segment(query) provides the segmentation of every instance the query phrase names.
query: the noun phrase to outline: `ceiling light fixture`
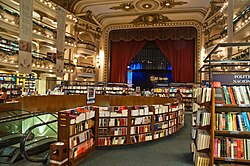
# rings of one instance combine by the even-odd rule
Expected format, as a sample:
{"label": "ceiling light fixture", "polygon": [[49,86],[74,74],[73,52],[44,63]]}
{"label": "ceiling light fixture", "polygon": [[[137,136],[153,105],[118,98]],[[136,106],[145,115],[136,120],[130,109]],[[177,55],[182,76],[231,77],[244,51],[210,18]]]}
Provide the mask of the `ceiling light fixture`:
{"label": "ceiling light fixture", "polygon": [[124,3],[122,4],[118,5],[120,6],[114,6],[109,9],[119,10],[120,9],[124,11],[130,11],[134,9],[135,8],[133,4],[129,3]]}
{"label": "ceiling light fixture", "polygon": [[176,6],[177,5],[181,6],[182,5],[186,4],[189,2],[179,1],[175,2],[175,0],[164,0],[166,1],[162,1],[160,5],[164,8],[172,8]]}

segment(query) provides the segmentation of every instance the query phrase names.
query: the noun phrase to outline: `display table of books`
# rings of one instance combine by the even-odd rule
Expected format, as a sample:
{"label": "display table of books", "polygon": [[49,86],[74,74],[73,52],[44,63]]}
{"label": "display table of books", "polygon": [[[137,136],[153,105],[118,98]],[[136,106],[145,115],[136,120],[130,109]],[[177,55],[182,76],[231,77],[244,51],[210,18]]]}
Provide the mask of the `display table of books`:
{"label": "display table of books", "polygon": [[[100,104],[96,105],[88,105],[60,111],[58,115],[58,141],[62,142],[65,144],[68,160],[64,160],[66,165],[76,165],[98,147],[127,146],[140,143],[152,141],[171,135],[180,130],[184,125],[184,104],[175,102],[171,99],[165,99],[160,102],[153,97],[141,97],[129,96],[119,96],[117,99],[115,96],[111,96],[110,100],[115,102],[108,103],[110,105],[101,106]],[[150,100],[158,101],[154,103],[146,101]],[[125,105],[117,104],[123,102],[127,104]],[[145,103],[141,102],[144,100]]]}

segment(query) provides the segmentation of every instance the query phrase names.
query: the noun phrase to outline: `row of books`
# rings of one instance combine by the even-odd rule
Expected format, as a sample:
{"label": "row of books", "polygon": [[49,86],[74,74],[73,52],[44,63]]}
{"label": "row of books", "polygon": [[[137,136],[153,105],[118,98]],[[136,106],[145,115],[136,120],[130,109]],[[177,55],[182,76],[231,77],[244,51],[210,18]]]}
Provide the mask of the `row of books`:
{"label": "row of books", "polygon": [[98,134],[99,136],[114,135],[114,136],[121,135],[127,135],[127,128],[125,127],[121,127],[119,128],[103,128],[98,130]]}
{"label": "row of books", "polygon": [[239,159],[250,160],[250,139],[229,138],[224,138],[216,137],[214,139],[214,157],[225,157],[233,159]]}
{"label": "row of books", "polygon": [[127,117],[128,115],[128,109],[117,110],[116,112],[114,111],[107,111],[109,110],[105,111],[102,109],[101,111],[99,108],[99,117]]}
{"label": "row of books", "polygon": [[183,103],[179,103],[177,104],[172,104],[171,106],[171,110],[170,108],[169,112],[172,112],[180,110],[184,108],[184,104]]}
{"label": "row of books", "polygon": [[227,113],[223,112],[221,113],[216,113],[215,116],[215,127],[217,130],[221,130],[238,131],[250,131],[250,112],[246,112],[238,113],[229,112]]}
{"label": "row of books", "polygon": [[140,116],[147,115],[151,115],[154,113],[150,112],[149,111],[149,107],[145,106],[145,107],[138,109],[132,109],[131,112],[131,116]]}
{"label": "row of books", "polygon": [[206,112],[206,110],[201,110],[201,109],[197,111],[196,124],[198,126],[205,126],[210,125],[211,115],[211,113],[210,112]]}
{"label": "row of books", "polygon": [[88,130],[84,132],[74,136],[69,139],[69,145],[70,149],[72,149],[76,146],[91,138],[92,136],[93,138],[93,134],[91,129]]}
{"label": "row of books", "polygon": [[70,136],[73,135],[74,135],[81,132],[86,130],[89,129],[94,126],[94,122],[93,120],[89,120],[87,121],[86,121],[72,125],[70,125],[69,132],[70,132]]}
{"label": "row of books", "polygon": [[199,110],[200,106],[200,105],[194,102],[193,104],[192,102],[192,108],[193,112],[197,112]]}
{"label": "row of books", "polygon": [[215,100],[216,104],[234,104],[242,105],[240,104],[249,105],[250,103],[250,86],[221,86],[221,88],[218,84],[215,88],[216,96],[215,95]]}
{"label": "row of books", "polygon": [[95,117],[95,111],[90,109],[92,109],[92,107],[78,107],[76,108],[75,108],[67,110],[63,110],[62,112],[68,113],[70,116],[70,124],[74,124],[79,123],[81,122],[92,118]]}
{"label": "row of books", "polygon": [[100,137],[102,138],[98,138],[98,146],[104,146],[117,145],[121,145],[125,143],[126,141],[126,137]]}
{"label": "row of books", "polygon": [[154,118],[155,123],[156,122],[160,122],[168,120],[168,115],[166,114],[162,114],[160,115],[155,115]]}
{"label": "row of books", "polygon": [[156,131],[154,135],[154,139],[156,139],[164,137],[168,135],[168,129],[163,129],[165,130]]}
{"label": "row of books", "polygon": [[195,157],[195,166],[209,166],[209,163],[210,159],[208,154],[206,153],[197,153]]}
{"label": "row of books", "polygon": [[195,89],[194,89],[193,93],[193,97],[196,98],[196,102],[199,103],[203,103],[210,102],[211,100],[211,88],[197,88]]}
{"label": "row of books", "polygon": [[178,115],[182,112],[177,111],[179,112],[175,112],[169,113],[169,119],[172,119],[178,117]]}
{"label": "row of books", "polygon": [[176,93],[177,91],[178,88],[180,91],[180,92],[185,93],[192,93],[193,89],[191,88],[183,88],[169,87],[168,88],[166,87],[162,88],[156,88],[152,89],[155,91],[153,92],[160,93]]}
{"label": "row of books", "polygon": [[196,146],[197,150],[199,150],[208,149],[210,145],[210,137],[211,139],[209,132],[206,130],[199,130],[198,128],[197,133],[196,144],[197,148]]}
{"label": "row of books", "polygon": [[[122,90],[120,91],[124,90],[128,90],[130,88],[124,87],[107,87],[95,86],[95,89],[98,90],[109,90],[107,91],[112,90]],[[76,89],[80,90],[80,89],[84,90],[88,90],[86,89],[90,86],[78,85],[65,85],[64,84],[63,89],[67,90],[65,89],[71,89],[76,90]]]}
{"label": "row of books", "polygon": [[144,125],[142,126],[135,126],[131,127],[130,132],[130,134],[138,134],[142,133],[151,132],[151,125]]}
{"label": "row of books", "polygon": [[154,104],[155,114],[159,114],[168,113],[169,107],[168,105],[155,105]]}
{"label": "row of books", "polygon": [[74,158],[78,157],[78,156],[86,151],[90,148],[93,147],[94,143],[94,139],[92,138],[90,138],[90,139],[79,145],[75,148],[70,150],[69,156],[70,158]]}
{"label": "row of books", "polygon": [[169,127],[175,126],[177,124],[177,120],[175,119],[171,119],[173,120],[169,120]]}
{"label": "row of books", "polygon": [[174,133],[178,130],[177,126],[172,126],[170,127],[169,128],[169,134],[173,134]]}
{"label": "row of books", "polygon": [[127,118],[117,118],[113,119],[113,118],[111,119],[99,118],[99,127],[115,126],[127,126]]}
{"label": "row of books", "polygon": [[168,126],[168,122],[162,122],[160,123],[154,124],[154,129],[155,131],[164,129],[168,128],[169,124]]}
{"label": "row of books", "polygon": [[153,139],[152,136],[152,134],[141,134],[139,135],[131,136],[130,139],[131,143],[135,143],[149,141]]}
{"label": "row of books", "polygon": [[146,116],[144,117],[140,117],[132,118],[131,121],[131,125],[147,124],[148,124],[152,122],[151,117],[152,116]]}

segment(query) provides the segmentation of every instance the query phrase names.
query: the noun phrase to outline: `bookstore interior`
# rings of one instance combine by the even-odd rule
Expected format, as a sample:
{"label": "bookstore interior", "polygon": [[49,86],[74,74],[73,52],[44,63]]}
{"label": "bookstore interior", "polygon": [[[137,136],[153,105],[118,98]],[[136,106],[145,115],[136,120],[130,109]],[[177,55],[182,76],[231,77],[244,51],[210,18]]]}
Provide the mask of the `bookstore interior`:
{"label": "bookstore interior", "polygon": [[119,1],[105,0],[0,0],[0,84],[1,91],[0,102],[0,164],[17,165],[25,159],[27,165],[34,163],[46,163],[52,166],[79,165],[95,151],[122,147],[145,146],[146,142],[167,141],[168,136],[177,134],[185,129],[184,122],[187,114],[191,114],[190,127],[190,152],[194,166],[250,165],[250,0],[123,0]]}

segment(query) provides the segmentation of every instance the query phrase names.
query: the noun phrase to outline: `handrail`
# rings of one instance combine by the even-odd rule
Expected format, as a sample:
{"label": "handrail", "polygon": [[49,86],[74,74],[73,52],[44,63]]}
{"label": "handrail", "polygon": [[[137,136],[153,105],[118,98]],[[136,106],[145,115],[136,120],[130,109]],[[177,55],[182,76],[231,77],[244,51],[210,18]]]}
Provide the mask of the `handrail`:
{"label": "handrail", "polygon": [[219,48],[217,47],[231,47],[246,46],[250,46],[250,43],[248,42],[244,43],[220,43],[215,46],[209,53],[205,59],[202,61],[206,63],[207,62],[211,61],[210,58],[212,54],[212,52],[213,54],[215,50]]}
{"label": "handrail", "polygon": [[48,124],[57,122],[59,120],[52,120],[54,121],[45,122],[47,123],[42,123],[34,125],[27,129],[21,139],[20,144],[20,152],[22,156],[22,157],[31,162],[43,163],[47,162],[49,153],[46,154],[44,158],[36,158],[28,156],[28,154],[26,152],[25,147],[25,143],[28,139],[31,134],[33,129],[37,127],[43,126],[44,125],[48,125]]}
{"label": "handrail", "polygon": [[14,121],[19,120],[25,119],[39,115],[43,115],[45,113],[40,112],[42,113],[36,113],[26,114],[20,115],[9,117],[7,117],[0,119],[0,123],[5,123]]}

